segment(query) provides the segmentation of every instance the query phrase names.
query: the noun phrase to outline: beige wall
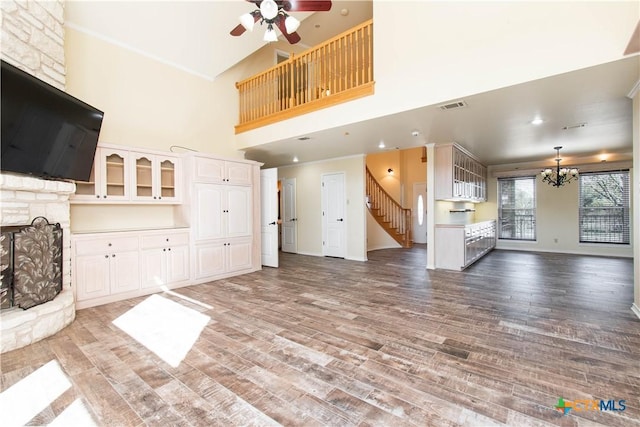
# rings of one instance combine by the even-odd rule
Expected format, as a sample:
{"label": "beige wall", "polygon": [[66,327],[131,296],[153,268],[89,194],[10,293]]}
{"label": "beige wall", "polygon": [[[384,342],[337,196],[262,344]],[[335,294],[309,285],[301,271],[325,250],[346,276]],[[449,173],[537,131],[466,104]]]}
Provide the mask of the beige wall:
{"label": "beige wall", "polygon": [[321,182],[322,174],[337,172],[345,172],[346,217],[347,239],[346,258],[356,260],[366,260],[366,208],[364,198],[364,174],[365,164],[364,155],[289,166],[278,169],[278,179],[295,178],[296,182],[297,231],[298,253],[317,256],[322,256],[322,220],[321,197]]}
{"label": "beige wall", "polygon": [[[578,217],[579,195],[579,189],[578,182],[572,182],[562,187],[557,188],[542,182],[539,177],[536,177],[536,225],[537,241],[533,242],[498,240],[497,248],[506,249],[586,254],[612,256],[633,257],[633,250],[632,246],[591,244],[579,243]],[[476,220],[494,219],[498,218],[497,193],[497,178],[490,176],[488,180],[488,202],[476,205]]]}
{"label": "beige wall", "polygon": [[[366,163],[367,167],[375,179],[380,185],[396,202],[401,203],[402,199],[402,173],[403,168],[401,164],[401,157],[399,149],[366,155]],[[389,174],[388,169],[393,169],[393,174]]]}

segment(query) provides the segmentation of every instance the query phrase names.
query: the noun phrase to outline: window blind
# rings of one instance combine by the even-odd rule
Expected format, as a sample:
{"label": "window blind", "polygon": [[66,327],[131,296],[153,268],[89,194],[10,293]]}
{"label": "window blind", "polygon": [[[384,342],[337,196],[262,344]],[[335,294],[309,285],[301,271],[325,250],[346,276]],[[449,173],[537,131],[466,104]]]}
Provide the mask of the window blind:
{"label": "window blind", "polygon": [[591,243],[630,244],[630,183],[628,170],[621,171],[582,173],[579,177],[580,192],[579,209],[579,242]]}

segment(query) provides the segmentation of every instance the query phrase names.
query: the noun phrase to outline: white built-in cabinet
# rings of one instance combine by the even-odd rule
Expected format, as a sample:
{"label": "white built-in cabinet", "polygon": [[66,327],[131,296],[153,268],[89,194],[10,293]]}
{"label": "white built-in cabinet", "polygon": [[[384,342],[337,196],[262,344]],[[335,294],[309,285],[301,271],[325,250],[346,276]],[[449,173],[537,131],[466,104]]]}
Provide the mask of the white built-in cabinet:
{"label": "white built-in cabinet", "polygon": [[167,229],[168,230],[111,232],[76,234],[72,234],[72,283],[78,308],[84,308],[159,291],[164,287],[169,288],[190,283],[189,232],[182,229]]}
{"label": "white built-in cabinet", "polygon": [[91,180],[87,182],[76,182],[77,190],[72,201],[78,204],[121,204],[135,210],[139,205],[172,204],[175,223],[180,226],[153,230],[104,231],[85,233],[73,233],[71,237],[72,285],[79,309],[183,286],[210,281],[261,269],[260,214],[260,164],[253,161],[221,159],[211,155],[197,153],[177,154],[103,145],[97,151]]}
{"label": "white built-in cabinet", "polygon": [[148,150],[131,150],[126,147],[101,144],[97,148],[90,180],[86,182],[76,181],[76,192],[70,198],[70,202],[76,204],[176,204],[181,202],[181,156],[163,152]]}
{"label": "white built-in cabinet", "polygon": [[157,290],[159,286],[165,286],[189,280],[190,279],[189,238],[189,233],[182,231],[176,231],[151,234],[141,235],[141,288],[153,288]]}
{"label": "white built-in cabinet", "polygon": [[189,199],[184,205],[183,215],[190,221],[192,230],[193,274],[196,282],[201,282],[257,270],[261,265],[260,257],[259,226],[254,222],[259,219],[259,164],[254,162],[222,160],[202,154],[193,154],[188,156],[185,177],[190,184],[187,192]]}
{"label": "white built-in cabinet", "polygon": [[455,143],[435,145],[435,200],[463,201],[472,202],[482,202],[486,201],[486,192],[487,170],[473,155]]}
{"label": "white built-in cabinet", "polygon": [[141,152],[130,152],[132,170],[131,197],[133,201],[150,202],[178,202],[180,193],[179,188],[180,171],[179,170],[180,160],[178,156],[162,155],[157,155]]}

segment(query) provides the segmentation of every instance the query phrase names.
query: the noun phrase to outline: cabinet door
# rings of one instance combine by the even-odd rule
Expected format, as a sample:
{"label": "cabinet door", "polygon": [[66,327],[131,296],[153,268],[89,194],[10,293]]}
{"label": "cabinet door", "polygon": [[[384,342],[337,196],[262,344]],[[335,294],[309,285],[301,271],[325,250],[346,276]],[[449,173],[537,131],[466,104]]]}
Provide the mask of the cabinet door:
{"label": "cabinet door", "polygon": [[154,182],[154,172],[156,160],[152,155],[143,153],[133,152],[131,153],[132,175],[132,181],[131,185],[132,191],[132,200],[139,201],[145,201],[149,202],[154,200],[155,195]]}
{"label": "cabinet door", "polygon": [[197,182],[223,183],[225,178],[225,161],[206,158],[195,158],[194,179]]}
{"label": "cabinet door", "polygon": [[232,186],[228,186],[226,194],[226,207],[225,211],[226,219],[226,236],[231,237],[250,236],[252,232],[252,191],[250,187]]}
{"label": "cabinet door", "polygon": [[228,261],[227,266],[227,272],[232,272],[249,269],[252,267],[252,244],[251,240],[241,239],[243,240],[233,240],[226,245]]}
{"label": "cabinet door", "polygon": [[111,288],[111,294],[115,294],[140,289],[139,251],[133,252],[122,252],[111,254],[110,258]]}
{"label": "cabinet door", "polygon": [[99,152],[99,157],[95,160],[100,162],[100,199],[102,202],[109,201],[129,200],[129,183],[128,176],[129,172],[128,165],[128,152],[126,151],[102,148]]}
{"label": "cabinet door", "polygon": [[179,202],[181,197],[180,188],[180,160],[178,157],[164,156],[158,156],[156,160],[157,168],[156,170],[155,181],[157,191],[156,194],[159,201],[166,202]]}
{"label": "cabinet door", "polygon": [[110,264],[109,254],[98,254],[100,255],[78,256],[75,259],[75,276],[73,279],[73,284],[76,288],[76,297],[78,301],[88,300],[94,298],[106,296],[110,294],[110,272],[109,268]]}
{"label": "cabinet door", "polygon": [[188,246],[178,246],[176,247],[171,247],[167,248],[166,264],[167,264],[167,282],[168,284],[184,281],[189,279],[189,250]]}
{"label": "cabinet door", "polygon": [[225,174],[226,182],[230,184],[237,185],[252,185],[252,165],[247,163],[231,162],[227,161],[225,164]]}
{"label": "cabinet door", "polygon": [[141,288],[156,288],[167,283],[167,273],[166,252],[166,248],[143,249],[141,256]]}
{"label": "cabinet door", "polygon": [[201,279],[224,274],[226,264],[225,259],[226,243],[222,242],[214,242],[216,243],[204,244],[195,246],[195,270],[194,275],[196,279]]}
{"label": "cabinet door", "polygon": [[83,181],[75,181],[76,187],[76,193],[70,196],[70,200],[78,200],[95,201],[101,199],[99,178],[101,173],[100,168],[100,161],[95,160],[100,158],[100,148],[97,148],[95,157],[89,180],[85,182]]}
{"label": "cabinet door", "polygon": [[194,202],[192,207],[195,217],[194,231],[196,240],[214,239],[224,237],[223,224],[223,199],[225,192],[224,186],[211,184],[196,183],[194,189]]}

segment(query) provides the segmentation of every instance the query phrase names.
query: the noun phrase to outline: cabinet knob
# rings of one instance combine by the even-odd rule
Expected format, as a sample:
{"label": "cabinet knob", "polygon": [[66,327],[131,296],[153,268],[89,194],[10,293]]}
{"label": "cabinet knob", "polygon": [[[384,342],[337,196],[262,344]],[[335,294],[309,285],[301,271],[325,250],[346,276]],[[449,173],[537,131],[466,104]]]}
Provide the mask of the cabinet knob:
{"label": "cabinet knob", "polygon": [[112,245],[112,243],[108,243],[108,246],[111,247]]}
{"label": "cabinet knob", "polygon": [[99,200],[100,196],[101,195],[96,195],[96,199],[97,197]]}
{"label": "cabinet knob", "polygon": [[152,198],[157,199],[157,197],[155,196]]}
{"label": "cabinet knob", "polygon": [[159,196],[158,199],[162,199],[162,196]]}
{"label": "cabinet knob", "polygon": [[107,196],[108,195],[103,195],[103,199],[104,197],[106,200]]}
{"label": "cabinet knob", "polygon": [[168,248],[168,251],[171,251],[171,248]]}
{"label": "cabinet knob", "polygon": [[115,257],[117,255],[113,254],[112,253],[112,257]]}
{"label": "cabinet knob", "polygon": [[109,258],[109,255],[107,254],[106,253],[105,258]]}
{"label": "cabinet knob", "polygon": [[166,241],[169,242],[169,238],[166,238]]}
{"label": "cabinet knob", "polygon": [[163,248],[163,251],[166,251],[166,248]]}

